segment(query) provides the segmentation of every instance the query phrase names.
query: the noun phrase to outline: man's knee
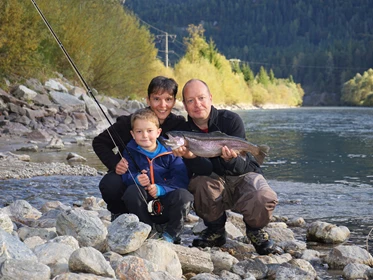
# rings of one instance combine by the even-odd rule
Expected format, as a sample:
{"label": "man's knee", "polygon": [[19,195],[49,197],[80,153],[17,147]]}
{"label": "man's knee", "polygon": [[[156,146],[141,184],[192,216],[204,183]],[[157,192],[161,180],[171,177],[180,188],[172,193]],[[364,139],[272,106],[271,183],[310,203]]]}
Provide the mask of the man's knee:
{"label": "man's knee", "polygon": [[215,198],[220,196],[224,189],[224,183],[222,179],[216,175],[211,175],[213,176],[198,176],[191,179],[189,184],[188,189],[194,196],[213,197]]}
{"label": "man's knee", "polygon": [[273,211],[278,203],[278,201],[277,194],[270,188],[267,188],[257,191],[256,198],[260,205],[268,211]]}

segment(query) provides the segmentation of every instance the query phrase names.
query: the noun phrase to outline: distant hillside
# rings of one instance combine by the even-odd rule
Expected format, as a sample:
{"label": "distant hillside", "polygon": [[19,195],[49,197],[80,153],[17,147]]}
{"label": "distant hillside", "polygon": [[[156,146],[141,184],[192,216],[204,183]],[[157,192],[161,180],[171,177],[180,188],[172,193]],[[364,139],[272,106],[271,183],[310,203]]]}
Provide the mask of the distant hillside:
{"label": "distant hillside", "polygon": [[[237,0],[233,1],[221,0],[126,0],[124,6],[134,12],[142,20],[151,26],[150,31],[157,35],[164,35],[160,30],[177,35],[175,42],[169,38],[169,60],[172,65],[183,55],[183,37],[187,36],[186,27],[190,24],[203,24],[207,40],[211,37],[216,44],[218,50],[228,58],[237,59],[249,63],[251,68],[258,73],[259,66],[263,66],[268,70],[272,69],[277,77],[288,78],[291,74],[297,83],[301,83],[307,94],[313,91],[320,92],[328,92],[330,99],[326,98],[325,103],[339,101],[341,88],[344,82],[354,77],[357,72],[362,73],[373,66],[373,1],[367,0],[314,0],[310,1],[302,0]],[[164,52],[164,42],[157,44],[158,49]],[[158,41],[165,37],[157,36]],[[160,51],[159,56],[165,55]]]}

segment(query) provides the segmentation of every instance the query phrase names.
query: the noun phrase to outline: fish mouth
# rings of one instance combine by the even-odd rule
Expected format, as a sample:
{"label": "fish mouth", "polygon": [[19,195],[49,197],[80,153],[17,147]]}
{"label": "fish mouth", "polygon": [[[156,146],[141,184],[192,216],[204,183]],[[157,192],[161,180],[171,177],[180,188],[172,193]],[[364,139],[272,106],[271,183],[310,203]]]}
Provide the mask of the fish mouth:
{"label": "fish mouth", "polygon": [[185,141],[183,137],[177,136],[172,136],[172,134],[166,133],[166,135],[170,138],[164,140],[164,143],[173,150],[174,150],[184,145],[185,145]]}

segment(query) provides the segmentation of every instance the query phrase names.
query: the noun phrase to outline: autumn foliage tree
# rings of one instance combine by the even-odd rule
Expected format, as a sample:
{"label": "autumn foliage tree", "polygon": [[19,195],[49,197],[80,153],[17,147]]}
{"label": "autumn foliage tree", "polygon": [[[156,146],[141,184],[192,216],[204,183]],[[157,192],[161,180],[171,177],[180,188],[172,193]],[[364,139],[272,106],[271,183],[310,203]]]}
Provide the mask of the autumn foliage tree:
{"label": "autumn foliage tree", "polygon": [[[145,96],[148,83],[157,72],[159,65],[156,58],[157,52],[153,41],[153,37],[147,29],[141,26],[136,17],[124,9],[119,1],[109,0],[92,0],[88,1],[80,0],[38,0],[36,2],[83,76],[87,80],[88,84],[103,93],[123,98],[130,95]],[[67,78],[73,79],[77,78],[72,68],[30,1],[18,0],[2,0],[0,4],[0,58],[0,72],[4,77],[16,72],[26,77],[36,77],[41,78],[41,74],[60,72]]]}
{"label": "autumn foliage tree", "polygon": [[204,36],[204,30],[201,25],[197,26],[191,24],[188,29],[189,31],[189,37],[185,38],[185,45],[188,47],[185,55],[175,67],[175,74],[178,81],[183,85],[188,79],[197,78],[202,80],[207,83],[213,96],[214,104],[238,104],[240,103],[251,104],[252,101],[250,92],[246,84],[242,73],[236,73],[232,70],[230,62],[221,54],[217,50],[214,42],[211,40],[207,42]]}
{"label": "autumn foliage tree", "polygon": [[30,74],[33,70],[33,68],[40,66],[39,56],[36,51],[40,42],[40,36],[38,35],[38,31],[36,17],[35,13],[28,13],[32,6],[30,1],[16,0],[2,0],[0,3],[0,75],[12,73],[12,75],[21,75],[19,76]]}
{"label": "autumn foliage tree", "polygon": [[373,69],[369,69],[363,73],[363,75],[359,74],[359,73],[355,75],[355,77],[345,83],[342,90],[342,95],[341,100],[342,104],[346,105],[359,106],[373,106]]}

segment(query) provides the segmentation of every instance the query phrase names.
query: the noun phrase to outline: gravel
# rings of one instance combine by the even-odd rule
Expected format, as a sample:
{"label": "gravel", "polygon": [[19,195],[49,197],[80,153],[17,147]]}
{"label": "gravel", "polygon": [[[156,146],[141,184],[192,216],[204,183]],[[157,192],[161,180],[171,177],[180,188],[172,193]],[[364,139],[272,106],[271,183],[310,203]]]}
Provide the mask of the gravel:
{"label": "gravel", "polygon": [[26,162],[16,159],[9,157],[0,158],[0,180],[9,179],[21,179],[34,177],[39,176],[65,175],[78,176],[97,176],[98,174],[96,169],[82,164],[73,166],[63,163],[34,163]]}

